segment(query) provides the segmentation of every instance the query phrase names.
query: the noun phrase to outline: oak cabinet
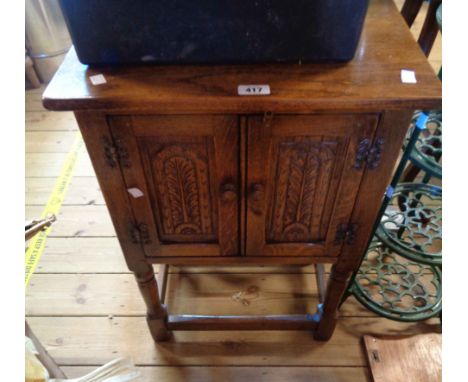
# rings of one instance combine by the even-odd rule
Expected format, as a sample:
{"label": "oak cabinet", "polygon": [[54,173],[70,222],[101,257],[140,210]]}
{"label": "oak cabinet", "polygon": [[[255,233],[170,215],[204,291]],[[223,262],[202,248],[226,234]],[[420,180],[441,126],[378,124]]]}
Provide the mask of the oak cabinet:
{"label": "oak cabinet", "polygon": [[[330,338],[335,327],[339,303],[367,247],[379,208],[388,185],[414,110],[441,108],[441,85],[391,0],[374,0],[370,4],[356,57],[347,63],[190,66],[88,67],[80,63],[72,49],[44,93],[43,102],[48,109],[74,111],[128,267],[134,274],[146,305],[149,328],[154,340],[167,339],[171,330],[314,330],[314,338],[324,340]],[[316,264],[320,306],[315,313],[303,312],[297,315],[241,316],[201,316],[168,314],[163,300],[168,265],[216,266],[249,265],[300,265]],[[269,95],[239,96],[238,87],[249,84],[269,84]],[[410,84],[400,82],[402,68],[414,70],[418,82]],[[323,263],[333,264],[326,283]],[[157,283],[152,264],[160,264]]]}
{"label": "oak cabinet", "polygon": [[363,156],[370,147],[379,116],[373,114],[353,115],[275,115],[265,114],[264,116],[208,115],[158,116],[112,116],[108,117],[112,138],[112,150],[117,153],[115,163],[122,172],[135,220],[133,231],[136,239],[141,241],[147,257],[184,256],[308,256],[335,257],[339,255],[343,237],[347,229],[362,175],[369,158]]}

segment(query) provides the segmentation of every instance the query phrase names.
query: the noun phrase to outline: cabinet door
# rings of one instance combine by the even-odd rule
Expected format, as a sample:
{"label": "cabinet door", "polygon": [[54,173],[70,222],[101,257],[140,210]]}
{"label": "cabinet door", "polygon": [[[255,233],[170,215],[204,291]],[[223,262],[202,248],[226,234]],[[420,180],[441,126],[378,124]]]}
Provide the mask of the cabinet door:
{"label": "cabinet door", "polygon": [[356,162],[358,151],[362,153],[372,139],[378,120],[376,115],[324,115],[290,116],[282,115],[269,118],[253,117],[248,119],[247,174],[247,201],[246,254],[250,256],[335,256],[339,254],[345,232],[352,222],[349,221],[359,187],[364,168],[363,161]]}
{"label": "cabinet door", "polygon": [[116,116],[108,117],[116,151],[129,194],[129,198],[135,216],[135,233],[142,242],[147,256],[214,256],[238,254],[239,240],[239,203],[238,199],[239,181],[239,135],[238,118],[234,116]]}

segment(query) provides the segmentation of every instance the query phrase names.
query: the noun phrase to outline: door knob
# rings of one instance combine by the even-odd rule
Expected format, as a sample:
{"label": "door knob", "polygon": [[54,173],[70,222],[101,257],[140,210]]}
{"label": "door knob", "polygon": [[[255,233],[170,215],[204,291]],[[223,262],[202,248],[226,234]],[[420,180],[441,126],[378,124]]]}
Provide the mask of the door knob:
{"label": "door knob", "polygon": [[258,183],[254,183],[251,188],[251,192],[252,200],[256,202],[260,202],[263,198],[264,192],[264,188],[262,184]]}
{"label": "door knob", "polygon": [[222,200],[227,202],[235,200],[237,196],[237,189],[235,185],[235,184],[227,182],[221,185],[220,190],[221,198]]}

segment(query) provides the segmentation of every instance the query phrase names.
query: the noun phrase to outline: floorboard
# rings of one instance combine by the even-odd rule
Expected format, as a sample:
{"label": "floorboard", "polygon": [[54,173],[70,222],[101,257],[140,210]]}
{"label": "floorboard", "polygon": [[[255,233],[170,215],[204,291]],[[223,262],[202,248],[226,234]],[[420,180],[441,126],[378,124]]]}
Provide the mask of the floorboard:
{"label": "floorboard", "polygon": [[[66,194],[62,205],[104,205],[105,202],[96,178],[94,176],[84,177],[74,176],[70,182],[69,189]],[[27,179],[26,186],[26,204],[29,206],[44,206],[47,202],[49,198],[51,190],[55,183],[57,177],[32,177]]]}
{"label": "floorboard", "polygon": [[25,147],[26,153],[45,153],[49,154],[54,153],[68,153],[71,145],[76,136],[77,132],[75,131],[26,131],[26,135],[25,139],[26,145]]}
{"label": "floorboard", "polygon": [[[58,222],[52,226],[49,237],[111,237],[115,236],[115,231],[111,222],[109,214],[105,205],[75,205],[71,206],[62,206],[57,216]],[[40,216],[43,206],[26,206],[26,215],[31,218]]]}
{"label": "floorboard", "polygon": [[[243,315],[287,314],[305,314],[314,312],[319,301],[315,277],[313,274],[247,274],[243,273],[229,274],[171,273],[168,278],[166,301],[170,313],[176,314]],[[30,316],[106,316],[110,314],[117,316],[145,316],[144,302],[138,298],[138,291],[133,275],[128,273],[102,274],[45,274],[37,273],[32,276],[26,295],[26,313]],[[376,317],[373,313],[365,309],[354,299],[350,299],[341,312],[341,316],[364,317]]]}
{"label": "floorboard", "polygon": [[[27,109],[27,112],[25,118],[26,132],[39,131],[77,131],[78,127],[76,121],[72,112],[60,112],[38,111],[32,111]],[[28,97],[30,97],[30,91],[27,91]]]}
{"label": "floorboard", "polygon": [[45,250],[36,269],[36,274],[45,273],[72,274],[92,273],[96,274],[103,273],[129,273],[123,255],[116,237],[105,238],[101,237],[83,237],[61,238],[49,237],[46,242],[45,246]]}
{"label": "floorboard", "polygon": [[344,318],[339,321],[334,336],[327,342],[314,341],[311,333],[300,331],[274,331],[268,332],[246,331],[177,331],[170,342],[155,344],[149,334],[145,317],[59,317],[48,316],[44,317],[29,317],[28,322],[49,352],[61,365],[99,365],[118,357],[131,357],[137,365],[157,365],[254,366],[360,366],[368,366],[361,340],[364,334],[377,335],[404,335],[433,332],[438,329],[437,319],[427,323],[410,324],[394,322],[381,318]]}
{"label": "floorboard", "polygon": [[[35,177],[54,177],[54,178],[58,177],[67,154],[65,153],[27,153],[25,162],[25,172],[26,178]],[[91,162],[86,152],[84,152],[79,154],[77,162],[75,166],[74,177],[94,177],[95,175]]]}
{"label": "floorboard", "polygon": [[[148,367],[137,367],[145,381],[170,382],[184,382],[188,381],[195,382],[213,382],[218,381],[241,382],[251,381],[260,382],[282,382],[286,381],[303,382],[317,381],[324,382],[357,382],[368,380],[368,370],[364,367],[343,367],[339,368],[329,367],[233,367],[203,366],[161,367],[147,366]],[[84,367],[68,366],[62,368],[68,377],[79,377],[95,369],[92,367]]]}

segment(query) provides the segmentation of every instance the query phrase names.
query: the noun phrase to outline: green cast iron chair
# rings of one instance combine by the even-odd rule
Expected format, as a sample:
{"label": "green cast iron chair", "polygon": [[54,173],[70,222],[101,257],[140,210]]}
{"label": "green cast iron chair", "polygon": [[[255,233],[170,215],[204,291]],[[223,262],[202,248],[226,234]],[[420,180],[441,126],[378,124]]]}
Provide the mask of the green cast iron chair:
{"label": "green cast iron chair", "polygon": [[442,306],[442,279],[440,270],[437,266],[426,265],[408,260],[390,249],[376,239],[370,245],[365,258],[355,276],[348,293],[353,295],[363,306],[375,313],[386,318],[398,321],[409,322],[424,320],[441,314]]}
{"label": "green cast iron chair", "polygon": [[376,237],[387,247],[404,257],[410,260],[423,264],[442,266],[442,191],[440,187],[419,183],[400,183],[395,189],[375,233]]}

